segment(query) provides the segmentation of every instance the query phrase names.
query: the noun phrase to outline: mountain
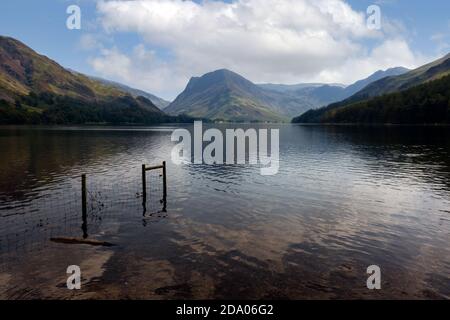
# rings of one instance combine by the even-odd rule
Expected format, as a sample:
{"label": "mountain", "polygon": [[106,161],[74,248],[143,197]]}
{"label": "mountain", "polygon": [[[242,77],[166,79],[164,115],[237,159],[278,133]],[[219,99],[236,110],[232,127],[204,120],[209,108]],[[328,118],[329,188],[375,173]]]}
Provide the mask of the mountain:
{"label": "mountain", "polygon": [[142,90],[132,88],[123,84],[108,80],[97,77],[90,76],[90,78],[96,81],[98,81],[108,86],[114,87],[120,90],[128,93],[134,97],[136,98],[141,96],[149,100],[161,110],[164,110],[168,105],[169,107],[170,102],[163,99],[147,92]]}
{"label": "mountain", "polygon": [[186,88],[165,111],[173,115],[184,114],[196,117],[200,117],[218,121],[285,121],[305,111],[347,98],[368,84],[386,76],[401,74],[408,70],[403,68],[395,68],[384,71],[380,71],[363,80],[357,82],[348,87],[338,84],[332,84],[326,85],[317,83],[288,85],[278,84],[255,84],[234,72],[224,69],[205,74],[201,77],[192,77]]}
{"label": "mountain", "polygon": [[[304,83],[288,85],[282,84],[278,84],[267,83],[263,84],[258,84],[259,87],[266,90],[276,91],[282,93],[292,92],[303,89],[310,88],[315,88],[320,87],[325,85],[327,84],[319,83]],[[338,86],[345,87],[345,85],[337,84],[336,84],[332,86]]]}
{"label": "mountain", "polygon": [[0,36],[0,123],[75,123],[98,122],[129,123],[147,123],[167,121],[168,117],[161,111],[148,99],[142,96],[134,97],[125,91],[113,86],[105,84],[78,73],[71,72],[50,59],[37,53],[19,41],[12,38]]}
{"label": "mountain", "polygon": [[293,121],[301,123],[310,122],[333,123],[354,123],[377,124],[450,124],[450,74],[437,80],[433,80],[406,90],[376,97],[337,108],[328,110],[321,114],[319,118],[312,113],[307,113]]}
{"label": "mountain", "polygon": [[[206,118],[216,121],[235,121],[239,122],[256,121],[286,121],[288,117],[281,107],[275,103],[277,99],[281,99],[283,94],[273,91],[266,91],[243,77],[229,70],[223,69],[206,74],[201,77],[197,77],[191,78],[186,88],[165,110],[170,114],[185,114],[189,116]],[[288,97],[284,97],[284,102],[287,109],[292,102]]]}
{"label": "mountain", "polygon": [[[358,89],[379,78],[404,71],[400,68],[379,72],[350,86],[313,84],[284,85],[270,84],[257,85],[234,72],[224,69],[215,71],[190,80],[185,90],[167,107],[168,102],[145,92],[103,79],[93,78],[64,68],[48,58],[37,53],[19,41],[6,37],[0,37],[0,123],[112,123],[151,123],[165,121],[190,121],[190,117],[194,117],[219,121],[252,122],[257,121],[283,122],[306,111],[344,98]],[[168,116],[155,105],[153,101],[162,109],[173,116]]]}
{"label": "mountain", "polygon": [[323,86],[312,88],[306,88],[296,91],[295,94],[302,97],[311,103],[315,108],[323,106],[328,104],[332,102],[339,101],[345,96],[345,87],[340,86],[328,85],[323,85]]}
{"label": "mountain", "polygon": [[296,91],[297,95],[302,97],[311,103],[316,107],[319,107],[343,100],[353,95],[368,85],[376,81],[386,77],[404,74],[410,70],[400,67],[396,68],[393,68],[382,71],[383,70],[378,71],[366,78],[358,81],[346,87],[341,85],[325,85],[313,87],[306,87]]}
{"label": "mountain", "polygon": [[350,97],[371,83],[386,77],[404,74],[410,70],[400,67],[383,70],[378,71],[366,78],[358,81],[348,86],[341,84],[331,84],[309,83],[291,85],[273,84],[259,84],[260,87],[267,91],[274,91],[288,95],[292,99],[305,106],[309,105],[313,107],[310,108],[316,108],[328,105],[328,104],[340,101]]}
{"label": "mountain", "polygon": [[361,101],[370,98],[408,89],[426,82],[439,79],[449,74],[450,74],[450,53],[442,58],[399,76],[386,78],[372,83],[351,97],[350,97],[348,101],[344,101],[344,103]]}
{"label": "mountain", "polygon": [[381,79],[389,77],[402,75],[407,73],[412,70],[401,67],[397,67],[395,68],[391,68],[384,71],[381,70],[376,72],[367,78],[356,82],[353,84],[345,88],[345,95],[344,93],[345,98],[352,96],[366,87],[371,84]]}
{"label": "mountain", "polygon": [[388,77],[374,82],[344,101],[339,102],[317,110],[311,110],[292,121],[296,123],[340,123],[345,122],[378,123],[440,123],[448,121],[448,113],[450,93],[449,79],[450,73],[450,54],[443,58],[401,75]]}

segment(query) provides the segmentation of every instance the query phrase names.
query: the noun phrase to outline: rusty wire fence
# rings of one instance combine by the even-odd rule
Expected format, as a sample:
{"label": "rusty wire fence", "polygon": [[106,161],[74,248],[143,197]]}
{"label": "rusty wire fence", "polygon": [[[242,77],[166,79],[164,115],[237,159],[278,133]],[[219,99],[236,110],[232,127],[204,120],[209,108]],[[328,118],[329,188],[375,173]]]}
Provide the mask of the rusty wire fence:
{"label": "rusty wire fence", "polygon": [[26,252],[43,248],[56,238],[91,239],[100,233],[105,222],[121,219],[134,218],[150,219],[154,216],[164,214],[167,208],[167,188],[166,167],[164,162],[162,165],[149,167],[144,165],[130,170],[127,175],[117,176],[109,171],[92,172],[79,176],[65,179],[64,183],[59,183],[36,190],[33,194],[20,197],[0,203],[0,261],[17,257]]}

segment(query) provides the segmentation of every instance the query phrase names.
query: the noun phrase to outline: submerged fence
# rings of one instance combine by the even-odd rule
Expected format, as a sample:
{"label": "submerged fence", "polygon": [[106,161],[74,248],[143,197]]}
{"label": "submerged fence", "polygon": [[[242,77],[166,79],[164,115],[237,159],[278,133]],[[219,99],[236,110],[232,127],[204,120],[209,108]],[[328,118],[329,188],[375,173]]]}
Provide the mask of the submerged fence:
{"label": "submerged fence", "polygon": [[102,230],[102,225],[113,220],[139,218],[145,223],[153,217],[163,215],[167,209],[167,177],[166,162],[161,165],[155,166],[142,165],[141,169],[133,169],[119,176],[107,171],[85,174],[80,176],[66,179],[61,182],[45,184],[30,194],[19,196],[15,195],[9,200],[0,203],[0,262],[3,256],[14,254],[43,247],[49,243],[51,239],[66,237],[67,238],[91,239]]}
{"label": "submerged fence", "polygon": [[[142,187],[143,189],[142,194],[144,213],[145,214],[147,210],[147,172],[152,171],[158,170],[162,170],[160,177],[162,177],[163,181],[163,190],[162,188],[163,198],[159,201],[163,204],[163,208],[162,211],[166,211],[167,205],[167,185],[166,166],[166,162],[162,162],[164,163],[160,166],[146,167],[145,163],[142,166]],[[160,190],[156,189],[157,190],[153,189],[151,191],[155,192],[160,192]],[[151,184],[152,187],[155,184]]]}

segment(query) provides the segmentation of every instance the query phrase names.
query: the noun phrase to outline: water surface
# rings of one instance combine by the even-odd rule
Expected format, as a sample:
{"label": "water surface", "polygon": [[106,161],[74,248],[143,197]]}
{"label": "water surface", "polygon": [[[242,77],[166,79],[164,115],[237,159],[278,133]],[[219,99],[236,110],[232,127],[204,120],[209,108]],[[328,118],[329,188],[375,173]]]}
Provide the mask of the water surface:
{"label": "water surface", "polygon": [[[442,127],[349,127],[284,125],[270,127],[280,129],[280,172],[274,176],[260,176],[260,166],[242,165],[173,165],[170,160],[172,125],[143,128],[73,127],[0,127],[0,297],[10,299],[50,298],[173,299],[245,298],[249,299],[356,298],[450,298],[450,129]],[[142,207],[141,164],[155,165],[168,160],[168,189],[167,212],[161,212],[161,180],[158,172],[148,173],[149,199],[145,213]],[[96,247],[55,243],[49,240],[53,237],[82,237],[84,232],[89,238],[114,243],[115,247]],[[66,289],[66,267],[79,264],[83,274],[82,290],[73,292]],[[377,264],[382,269],[382,291],[369,291],[366,287],[366,267]],[[87,228],[82,228],[80,174],[87,174],[88,204]],[[249,126],[223,125],[222,129]]]}

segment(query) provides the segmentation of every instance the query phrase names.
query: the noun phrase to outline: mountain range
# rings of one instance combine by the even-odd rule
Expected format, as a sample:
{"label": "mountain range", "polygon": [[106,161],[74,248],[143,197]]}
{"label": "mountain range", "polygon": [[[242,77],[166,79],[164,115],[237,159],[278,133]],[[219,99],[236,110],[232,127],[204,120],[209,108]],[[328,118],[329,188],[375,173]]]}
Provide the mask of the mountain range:
{"label": "mountain range", "polygon": [[403,68],[394,68],[383,71],[379,71],[367,78],[359,81],[347,87],[337,84],[330,85],[314,83],[310,84],[283,85],[279,84],[255,84],[234,72],[224,69],[208,73],[200,77],[192,77],[186,88],[164,111],[174,115],[185,114],[194,117],[200,117],[210,119],[214,121],[232,121],[236,122],[245,121],[284,121],[310,109],[318,107],[347,98],[374,81],[390,76],[403,74],[410,70]]}
{"label": "mountain range", "polygon": [[286,113],[281,111],[275,103],[279,99],[284,99],[285,107],[289,111],[291,103],[294,103],[294,109],[299,109],[295,101],[289,101],[290,97],[277,92],[266,91],[243,77],[231,71],[223,69],[208,73],[200,77],[191,78],[185,90],[167,107],[165,111],[172,115],[185,114],[194,117],[200,117],[210,119],[216,121],[234,121],[239,122],[262,121],[286,121],[289,117]]}
{"label": "mountain range", "polygon": [[295,115],[293,122],[320,123],[348,122],[431,123],[449,122],[450,106],[450,92],[448,84],[450,73],[450,54],[440,59],[414,70],[399,67],[377,72],[366,78],[348,86],[339,84],[303,83],[293,85],[273,84],[256,84],[232,71],[224,69],[211,72],[199,77],[192,77],[183,92],[171,103],[146,92],[104,79],[87,76],[61,66],[53,60],[37,53],[19,41],[12,38],[0,36],[0,124],[37,123],[58,124],[108,123],[119,124],[142,124],[191,121],[195,118],[206,120],[233,122],[289,122]]}
{"label": "mountain range", "polygon": [[152,102],[156,106],[161,110],[163,110],[170,105],[170,102],[152,94],[145,91],[133,88],[120,83],[105,79],[97,77],[89,76],[89,78],[102,83],[107,86],[115,87],[116,88],[127,93],[136,98],[138,97],[142,97],[146,98]]}
{"label": "mountain range", "polygon": [[320,107],[335,102],[340,101],[349,97],[360,91],[368,85],[376,81],[386,77],[400,75],[406,73],[411,70],[401,67],[384,70],[380,70],[366,78],[358,81],[348,86],[341,84],[322,84],[318,83],[310,84],[282,85],[264,84],[260,86],[269,90],[273,90],[285,93],[293,93],[297,96],[307,100],[316,107]]}
{"label": "mountain range", "polygon": [[311,110],[294,119],[293,123],[344,123],[435,123],[450,122],[450,88],[449,84],[450,70],[450,53],[442,58],[411,71],[397,76],[386,77],[371,83],[347,99],[316,110]]}
{"label": "mountain range", "polygon": [[37,53],[19,41],[8,37],[0,37],[0,123],[87,123],[91,122],[100,123],[151,123],[165,121],[181,121],[181,118],[168,117],[147,98],[143,96],[133,95],[118,86],[96,80],[64,68],[54,61]]}

